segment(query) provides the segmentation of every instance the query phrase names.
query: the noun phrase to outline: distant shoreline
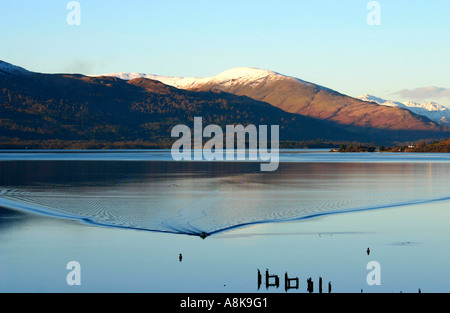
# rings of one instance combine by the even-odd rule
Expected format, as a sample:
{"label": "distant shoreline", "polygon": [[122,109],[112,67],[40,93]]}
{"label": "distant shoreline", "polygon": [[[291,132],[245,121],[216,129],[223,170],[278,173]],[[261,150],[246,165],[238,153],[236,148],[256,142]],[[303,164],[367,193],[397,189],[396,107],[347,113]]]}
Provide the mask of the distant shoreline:
{"label": "distant shoreline", "polygon": [[[171,149],[173,142],[170,140],[162,140],[158,142],[141,140],[108,141],[86,140],[60,140],[56,139],[44,140],[23,140],[16,138],[14,139],[0,139],[0,150],[92,150],[148,150]],[[329,152],[361,152],[359,153],[378,152],[387,153],[387,152],[438,153],[450,153],[450,139],[428,143],[422,142],[414,144],[401,144],[390,146],[381,145],[377,146],[373,143],[369,145],[362,143],[346,143],[319,140],[310,141],[280,141],[279,146],[280,149],[330,149]]]}
{"label": "distant shoreline", "polygon": [[329,151],[332,152],[379,152],[383,153],[390,152],[396,153],[400,152],[413,153],[450,153],[450,139],[446,139],[446,140],[429,143],[421,142],[417,144],[399,145],[388,147],[381,145],[377,147],[373,145],[371,146],[367,146],[356,144],[344,145],[346,144],[341,144],[339,148],[334,148]]}
{"label": "distant shoreline", "polygon": [[[171,149],[173,142],[172,140],[162,140],[157,142],[153,141],[137,140],[112,141],[92,140],[57,140],[59,139],[42,140],[0,139],[0,150],[113,150],[154,149]],[[331,149],[337,147],[342,143],[338,142],[333,142],[318,140],[313,141],[280,141],[279,146],[280,149],[315,149],[319,148],[324,149]]]}

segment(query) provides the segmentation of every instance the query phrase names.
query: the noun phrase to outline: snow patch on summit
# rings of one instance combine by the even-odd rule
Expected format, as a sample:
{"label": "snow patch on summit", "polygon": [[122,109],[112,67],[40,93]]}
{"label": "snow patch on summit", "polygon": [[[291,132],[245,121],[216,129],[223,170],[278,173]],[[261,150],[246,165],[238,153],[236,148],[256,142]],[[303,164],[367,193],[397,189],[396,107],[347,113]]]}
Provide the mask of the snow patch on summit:
{"label": "snow patch on summit", "polygon": [[172,77],[140,73],[115,73],[105,74],[101,76],[111,76],[126,80],[129,80],[137,78],[146,78],[156,80],[168,85],[181,89],[192,89],[204,86],[204,85],[213,84],[228,87],[236,85],[247,85],[249,86],[257,84],[266,79],[273,81],[280,79],[292,79],[307,84],[312,84],[301,80],[297,78],[287,76],[268,70],[249,67],[237,67],[225,71],[215,76],[199,78],[200,77]]}

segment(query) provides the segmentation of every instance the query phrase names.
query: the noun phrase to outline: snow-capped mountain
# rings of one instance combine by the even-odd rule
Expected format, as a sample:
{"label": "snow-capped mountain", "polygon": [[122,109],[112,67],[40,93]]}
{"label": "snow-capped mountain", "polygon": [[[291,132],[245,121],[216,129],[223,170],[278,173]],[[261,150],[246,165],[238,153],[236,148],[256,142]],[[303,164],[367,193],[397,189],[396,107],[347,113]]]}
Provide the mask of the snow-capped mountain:
{"label": "snow-capped mountain", "polygon": [[215,76],[202,78],[194,77],[171,77],[140,73],[110,73],[101,76],[111,76],[126,80],[133,80],[137,78],[145,78],[159,81],[164,84],[180,89],[192,91],[223,92],[239,96],[246,96],[258,101],[263,101],[290,113],[294,113],[322,120],[328,120],[333,123],[363,128],[368,127],[383,129],[409,130],[410,129],[423,130],[431,128],[438,129],[442,126],[432,122],[429,118],[395,106],[381,106],[371,101],[363,101],[340,93],[328,88],[269,70],[249,67],[238,67],[223,72]]}
{"label": "snow-capped mountain", "polygon": [[[381,140],[386,142],[403,141],[413,141],[426,138],[448,138],[450,133],[450,128],[432,121],[428,118],[399,107],[391,107],[357,99],[318,85],[268,70],[243,67],[232,69],[213,77],[197,78],[168,77],[138,73],[128,73],[104,75],[57,74],[48,74],[32,72],[5,62],[0,62],[0,84],[4,90],[0,103],[1,108],[12,122],[2,124],[2,135],[17,134],[17,124],[24,137],[30,136],[28,129],[38,130],[33,138],[45,138],[45,134],[61,134],[60,140],[71,138],[98,138],[98,129],[110,140],[133,140],[141,138],[165,138],[167,129],[163,129],[161,125],[169,126],[175,121],[187,124],[190,117],[200,115],[211,118],[208,122],[272,125],[280,125],[280,132],[285,140],[300,141],[318,139],[368,142]],[[49,113],[54,121],[53,127],[46,127]],[[70,128],[65,127],[68,118],[74,121]],[[92,125],[93,129],[85,129],[85,122]],[[24,106],[29,113],[23,114]]]}
{"label": "snow-capped mountain", "polygon": [[356,98],[361,100],[370,102],[374,102],[378,104],[393,107],[398,107],[402,108],[407,109],[417,114],[428,117],[431,120],[441,124],[450,125],[450,109],[439,104],[434,102],[428,102],[420,103],[411,101],[401,102],[394,101],[390,100],[386,100],[372,95],[365,94]]}

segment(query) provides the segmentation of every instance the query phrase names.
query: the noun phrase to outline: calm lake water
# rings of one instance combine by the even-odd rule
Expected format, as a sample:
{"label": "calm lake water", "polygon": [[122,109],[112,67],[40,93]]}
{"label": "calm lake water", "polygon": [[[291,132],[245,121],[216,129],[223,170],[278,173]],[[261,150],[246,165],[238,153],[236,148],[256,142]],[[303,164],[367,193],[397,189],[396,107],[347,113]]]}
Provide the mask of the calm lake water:
{"label": "calm lake water", "polygon": [[[319,276],[323,278],[325,292],[330,281],[334,292],[418,292],[450,292],[450,227],[450,154],[329,153],[323,150],[282,150],[278,171],[261,173],[259,162],[174,162],[168,150],[155,151],[102,151],[86,152],[16,151],[0,152],[0,292],[306,292],[306,279],[312,277],[317,292]],[[77,261],[81,266],[81,286],[69,286],[65,280],[70,271],[65,267],[69,261]],[[380,263],[381,285],[368,285],[366,279],[371,270],[366,267],[371,260]],[[265,270],[281,279],[279,288],[265,286]],[[299,289],[285,290],[285,272],[292,278],[299,277]],[[258,269],[263,276],[258,290]]]}

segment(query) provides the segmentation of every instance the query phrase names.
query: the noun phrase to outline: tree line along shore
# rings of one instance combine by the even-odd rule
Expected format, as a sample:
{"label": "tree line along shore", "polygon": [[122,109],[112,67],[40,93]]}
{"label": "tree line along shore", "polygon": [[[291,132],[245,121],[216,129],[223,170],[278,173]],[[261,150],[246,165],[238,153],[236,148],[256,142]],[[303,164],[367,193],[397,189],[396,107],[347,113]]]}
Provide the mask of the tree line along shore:
{"label": "tree line along shore", "polygon": [[436,141],[429,143],[421,142],[414,144],[396,145],[390,146],[386,146],[382,145],[376,146],[373,144],[369,146],[360,144],[341,144],[339,148],[335,148],[331,149],[331,152],[393,152],[428,153],[450,153],[450,138],[442,141]]}
{"label": "tree line along shore", "polygon": [[[93,140],[60,140],[56,139],[46,140],[24,140],[17,138],[0,138],[0,150],[96,150],[115,149],[119,150],[124,149],[170,149],[173,143],[173,139],[159,140],[133,140],[115,141]],[[439,141],[391,145],[377,145],[374,143],[369,144],[359,143],[342,143],[317,139],[313,141],[280,141],[279,149],[330,149],[331,152],[421,152],[430,153],[435,152],[446,153],[450,152],[450,139]]]}

